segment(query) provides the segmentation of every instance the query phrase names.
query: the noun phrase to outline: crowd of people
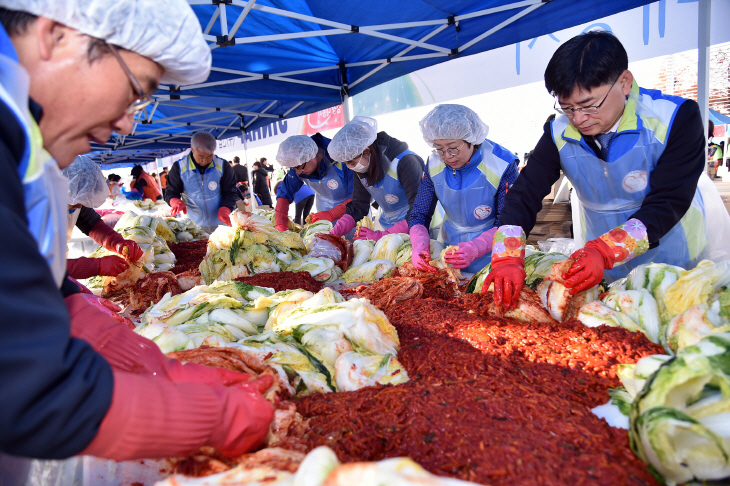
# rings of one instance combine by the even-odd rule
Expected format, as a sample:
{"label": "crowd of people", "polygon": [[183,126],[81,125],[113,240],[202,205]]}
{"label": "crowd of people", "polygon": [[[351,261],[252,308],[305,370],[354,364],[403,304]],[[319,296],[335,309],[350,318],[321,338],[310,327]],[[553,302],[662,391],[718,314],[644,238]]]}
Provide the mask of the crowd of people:
{"label": "crowd of people", "polygon": [[[211,54],[198,20],[185,0],[0,0],[0,163],[4,165],[0,205],[6,230],[0,242],[0,306],[4,311],[0,349],[0,386],[6,398],[0,411],[0,461],[6,464],[22,457],[56,459],[81,454],[120,460],[184,456],[207,444],[232,458],[259,446],[267,435],[274,408],[260,393],[271,385],[269,376],[253,381],[245,374],[182,363],[166,358],[155,345],[117,321],[105,300],[83,292],[71,276],[114,275],[142,256],[139,246],[110,230],[93,210],[101,199],[121,192],[119,176],[103,177],[94,163],[77,156],[90,151],[89,141],[132,132],[133,116],[149,104],[159,83],[182,85],[205,82],[211,69]],[[520,172],[516,154],[488,137],[490,114],[451,104],[437,105],[419,123],[423,138],[434,150],[423,159],[394,134],[379,131],[375,118],[354,117],[330,139],[321,135],[289,137],[278,148],[276,160],[286,171],[271,197],[273,168],[264,157],[251,165],[251,173],[235,158],[232,165],[215,155],[216,140],[208,131],[193,134],[190,153],[156,176],[134,166],[130,188],[146,199],[167,201],[173,215],[184,213],[208,232],[225,223],[249,184],[261,204],[274,208],[276,229],[288,230],[290,203],[297,205],[295,219],[301,224],[314,203],[311,221],[330,220],[333,235],[376,240],[390,233],[410,233],[415,267],[431,273],[429,240],[435,236],[452,247],[444,258],[451,266],[472,272],[492,263],[484,290],[493,282],[496,303],[514,308],[525,278],[524,261],[526,241],[543,201],[562,172],[570,179],[580,205],[580,248],[564,278],[573,293],[597,284],[606,275],[618,279],[639,263],[657,261],[691,268],[711,244],[709,231],[727,220],[705,211],[714,196],[700,178],[706,163],[706,134],[696,102],[640,87],[628,67],[627,51],[611,33],[590,31],[566,41],[556,50],[545,71],[545,88],[554,97],[557,114],[546,122],[543,135]],[[66,262],[67,229],[75,225],[117,256]],[[376,229],[356,228],[356,223],[370,214]],[[438,206],[443,212],[443,224],[432,225]]]}

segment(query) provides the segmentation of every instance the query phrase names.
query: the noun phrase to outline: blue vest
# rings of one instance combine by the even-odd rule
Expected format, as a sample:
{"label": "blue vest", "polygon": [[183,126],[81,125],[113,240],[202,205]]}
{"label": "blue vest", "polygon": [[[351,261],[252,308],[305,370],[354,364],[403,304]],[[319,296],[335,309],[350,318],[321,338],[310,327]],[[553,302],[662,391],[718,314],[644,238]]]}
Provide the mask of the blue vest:
{"label": "blue vest", "polygon": [[[465,175],[461,182],[468,184],[458,189],[449,186],[450,179],[447,173],[455,171],[446,165],[440,156],[432,154],[427,161],[427,168],[434,185],[436,196],[444,209],[445,217],[440,233],[446,245],[454,245],[458,243],[470,241],[494,226],[496,218],[496,197],[502,176],[515,158],[514,154],[487,139],[481,145],[479,149],[471,158],[468,165],[459,170],[463,170],[470,166],[476,166],[476,179]],[[476,273],[490,263],[491,252],[475,260],[464,270],[470,273]]]}
{"label": "blue vest", "polygon": [[386,229],[398,222],[405,219],[407,213],[410,208],[405,190],[398,179],[397,171],[398,165],[402,157],[411,154],[416,155],[413,151],[405,150],[391,162],[385,155],[383,150],[380,154],[380,162],[383,166],[383,170],[385,174],[382,180],[371,186],[367,185],[366,177],[358,174],[363,185],[380,207],[382,211],[379,221],[381,226]]}
{"label": "blue vest", "polygon": [[0,26],[0,100],[8,106],[17,119],[25,134],[25,149],[18,169],[23,185],[25,207],[30,232],[38,243],[39,250],[50,267],[55,283],[60,287],[66,272],[66,222],[68,218],[68,180],[62,174],[55,161],[44,149],[41,133],[28,108],[29,77],[23,67],[19,65],[14,48],[4,29]]}
{"label": "blue vest", "polygon": [[316,208],[318,212],[330,210],[352,196],[351,191],[348,191],[344,176],[344,170],[342,164],[338,162],[329,163],[323,159],[320,163],[325,164],[326,170],[324,175],[319,179],[300,177],[301,180],[316,193]]}
{"label": "blue vest", "polygon": [[186,159],[176,162],[180,168],[180,173],[184,186],[183,199],[187,207],[187,213],[191,220],[201,226],[214,227],[219,225],[218,213],[222,200],[220,182],[223,172],[223,159],[215,156],[212,163],[207,166],[203,175],[196,167],[190,154]]}
{"label": "blue vest", "polygon": [[[572,184],[580,203],[580,223],[583,241],[591,240],[624,223],[638,210],[651,188],[650,178],[664,149],[677,110],[684,99],[663,94],[659,91],[640,88],[635,81],[616,133],[609,147],[606,161],[601,160],[587,144],[580,133],[563,114],[551,122],[553,139],[559,151],[562,168]],[[660,262],[691,268],[695,266],[701,252],[707,243],[703,197],[697,189],[691,206],[680,221],[661,239],[659,246],[605,273],[614,279],[622,278],[633,268],[643,263]]]}

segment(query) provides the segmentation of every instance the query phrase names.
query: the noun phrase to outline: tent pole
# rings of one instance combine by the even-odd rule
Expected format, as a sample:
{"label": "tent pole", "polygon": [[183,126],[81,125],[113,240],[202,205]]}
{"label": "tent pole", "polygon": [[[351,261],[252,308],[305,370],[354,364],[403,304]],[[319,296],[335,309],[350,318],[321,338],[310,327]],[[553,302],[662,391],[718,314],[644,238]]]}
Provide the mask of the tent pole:
{"label": "tent pole", "polygon": [[349,95],[344,95],[342,106],[343,105],[344,122],[345,124],[351,121],[352,117],[351,116],[350,105],[349,100],[350,102],[350,98]]}
{"label": "tent pole", "polygon": [[700,109],[704,127],[707,129],[709,117],[709,76],[710,46],[711,16],[711,0],[699,0],[698,7],[698,68],[697,99]]}

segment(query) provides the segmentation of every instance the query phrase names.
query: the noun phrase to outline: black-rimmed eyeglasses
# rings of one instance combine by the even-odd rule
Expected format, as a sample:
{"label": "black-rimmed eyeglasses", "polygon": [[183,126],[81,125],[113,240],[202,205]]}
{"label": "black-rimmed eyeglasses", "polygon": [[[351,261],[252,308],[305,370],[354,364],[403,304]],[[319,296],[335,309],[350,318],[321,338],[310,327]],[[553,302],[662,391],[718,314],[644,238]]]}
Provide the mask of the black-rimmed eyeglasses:
{"label": "black-rimmed eyeglasses", "polygon": [[126,110],[126,114],[129,115],[137,114],[146,108],[153,101],[151,95],[145,94],[143,89],[114,46],[110,44],[107,45],[110,51],[118,61],[128,77],[133,89],[134,94],[139,97],[129,105]]}
{"label": "black-rimmed eyeglasses", "polygon": [[571,108],[563,108],[559,105],[559,101],[556,96],[556,99],[554,109],[558,112],[567,116],[574,116],[576,111],[586,115],[599,113],[600,108],[605,102],[613,87],[616,83],[620,77],[620,75],[612,84],[603,100],[599,104],[585,107]]}

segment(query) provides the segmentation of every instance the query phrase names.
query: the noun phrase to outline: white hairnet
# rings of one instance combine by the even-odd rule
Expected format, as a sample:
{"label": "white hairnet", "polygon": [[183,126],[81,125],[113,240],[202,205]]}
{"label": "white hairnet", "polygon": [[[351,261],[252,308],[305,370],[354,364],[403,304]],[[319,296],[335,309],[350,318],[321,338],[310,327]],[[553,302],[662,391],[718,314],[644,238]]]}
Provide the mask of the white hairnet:
{"label": "white hairnet", "polygon": [[100,168],[90,157],[81,155],[76,157],[72,163],[61,172],[69,179],[69,196],[68,205],[74,205],[79,204],[91,208],[95,208],[102,205],[109,194],[109,188]]}
{"label": "white hairnet", "polygon": [[283,167],[297,167],[313,159],[317,154],[319,149],[315,142],[309,136],[303,135],[295,135],[289,137],[283,142],[279,146],[276,159]]}
{"label": "white hairnet", "polygon": [[472,144],[482,144],[487,136],[489,128],[479,117],[475,112],[466,106],[453,104],[443,104],[437,106],[422,119],[419,123],[424,140],[432,147],[435,140],[446,139],[462,140]]}
{"label": "white hairnet", "polygon": [[365,148],[371,145],[377,138],[377,121],[373,118],[359,116],[355,117],[334,135],[328,147],[328,152],[332,159],[339,162],[344,162],[352,160],[362,154]]}
{"label": "white hairnet", "polygon": [[165,70],[161,83],[179,85],[197,83],[207,79],[211,66],[211,52],[203,36],[200,23],[192,9],[185,0],[0,0],[0,5],[7,9],[21,11],[48,18],[89,35],[144,56],[160,64]]}

